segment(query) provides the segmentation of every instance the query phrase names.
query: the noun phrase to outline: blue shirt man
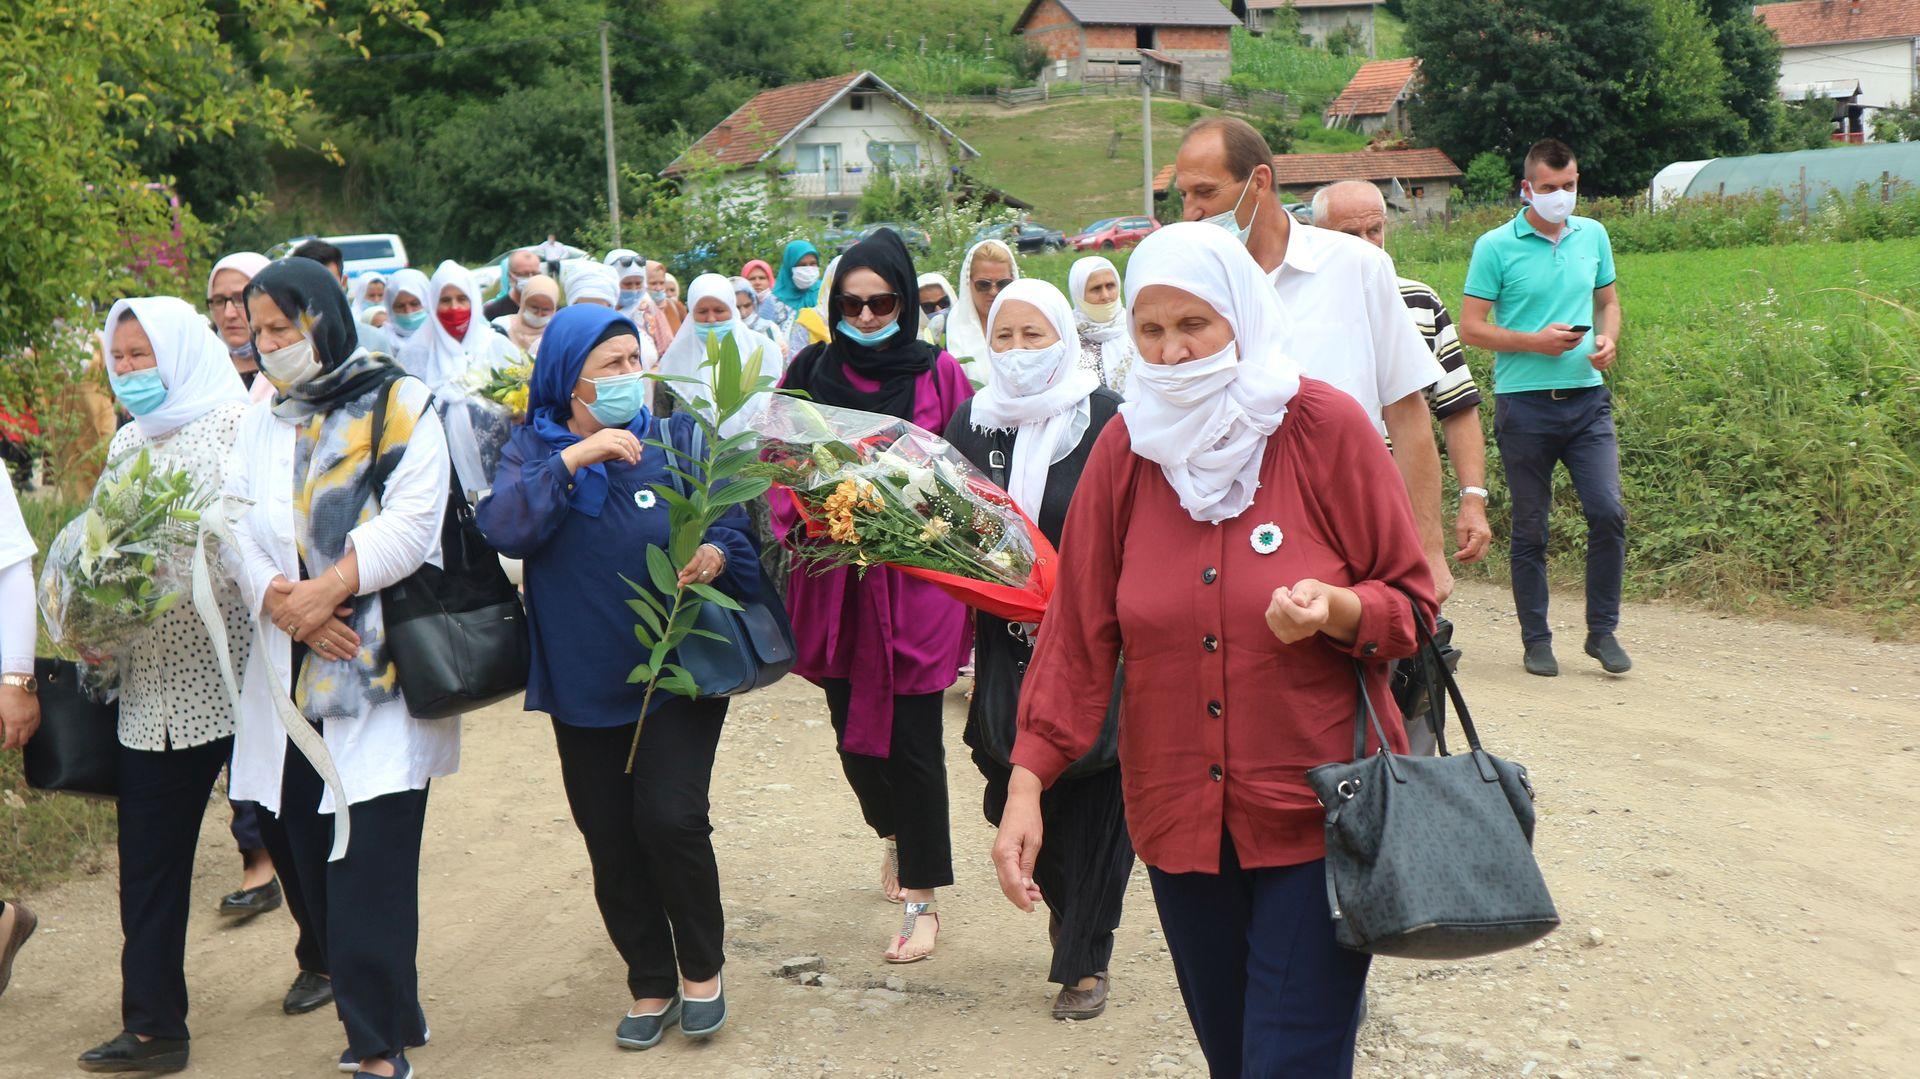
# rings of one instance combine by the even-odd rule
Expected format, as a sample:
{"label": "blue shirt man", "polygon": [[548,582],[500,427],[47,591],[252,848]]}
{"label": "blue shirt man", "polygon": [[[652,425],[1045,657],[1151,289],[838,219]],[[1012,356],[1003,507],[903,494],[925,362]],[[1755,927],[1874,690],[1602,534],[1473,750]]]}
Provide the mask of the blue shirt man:
{"label": "blue shirt man", "polygon": [[1535,143],[1525,158],[1522,194],[1528,205],[1513,219],[1477,239],[1467,277],[1459,334],[1465,343],[1495,352],[1495,428],[1512,502],[1511,578],[1525,651],[1524,669],[1541,677],[1558,674],[1547,613],[1546,549],[1554,467],[1564,462],[1577,490],[1588,525],[1585,651],[1612,674],[1630,670],[1631,660],[1616,639],[1625,549],[1625,522],[1612,403],[1604,375],[1617,359],[1616,341],[1621,319],[1613,257],[1605,229],[1596,221],[1571,215],[1577,198],[1578,163],[1571,149],[1554,138]]}

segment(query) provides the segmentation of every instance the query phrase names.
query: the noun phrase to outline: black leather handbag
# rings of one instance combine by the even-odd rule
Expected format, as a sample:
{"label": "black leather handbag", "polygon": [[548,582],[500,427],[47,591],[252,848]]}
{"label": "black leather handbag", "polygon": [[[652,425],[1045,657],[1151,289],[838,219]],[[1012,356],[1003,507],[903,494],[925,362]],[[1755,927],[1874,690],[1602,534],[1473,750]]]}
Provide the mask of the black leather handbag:
{"label": "black leather handbag", "polygon": [[[774,684],[792,670],[797,651],[790,620],[778,590],[761,565],[757,592],[738,612],[708,601],[699,604],[694,627],[717,636],[688,635],[676,648],[673,660],[693,676],[701,697],[725,697],[739,695]],[[692,470],[705,458],[702,429],[689,417],[656,417],[653,437],[673,447],[681,462],[676,467]],[[684,497],[689,493],[683,477],[669,472],[669,483]]]}
{"label": "black leather handbag", "polygon": [[[1377,955],[1433,959],[1469,958],[1521,946],[1546,936],[1561,922],[1530,847],[1535,820],[1534,791],[1525,768],[1485,752],[1451,670],[1429,655],[1456,709],[1470,752],[1449,756],[1442,738],[1437,757],[1397,755],[1386,750],[1386,733],[1369,697],[1362,667],[1355,665],[1358,683],[1353,761],[1325,764],[1307,771],[1308,782],[1325,808],[1326,881],[1337,941],[1345,947]],[[1434,651],[1434,641],[1416,604],[1414,614],[1423,653]],[[1365,754],[1369,726],[1382,746],[1372,757]]]}
{"label": "black leather handbag", "polygon": [[[449,492],[441,529],[442,567],[425,564],[402,581],[381,590],[381,608],[387,645],[409,713],[421,719],[447,718],[485,707],[524,691],[530,664],[530,629],[520,597],[479,528],[456,473],[449,466]],[[375,404],[371,443],[379,453],[391,382]],[[386,471],[375,472],[373,490],[384,489]]]}
{"label": "black leather handbag", "polygon": [[99,703],[89,698],[81,688],[77,666],[73,661],[41,658],[34,663],[42,725],[23,749],[23,770],[27,785],[32,789],[111,799],[118,794],[117,770],[119,747],[117,735],[118,703]]}

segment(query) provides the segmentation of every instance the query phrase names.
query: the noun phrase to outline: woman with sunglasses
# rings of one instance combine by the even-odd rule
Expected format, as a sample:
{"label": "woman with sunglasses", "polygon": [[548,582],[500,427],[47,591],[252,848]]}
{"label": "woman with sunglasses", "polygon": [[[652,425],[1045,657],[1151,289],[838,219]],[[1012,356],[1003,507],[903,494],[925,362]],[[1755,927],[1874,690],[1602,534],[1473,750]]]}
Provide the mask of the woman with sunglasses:
{"label": "woman with sunglasses", "polygon": [[929,272],[918,275],[919,299],[923,320],[922,330],[920,336],[922,340],[940,347],[945,347],[946,325],[950,311],[955,301],[955,291],[945,275],[937,272]]}
{"label": "woman with sunglasses", "polygon": [[997,239],[986,239],[975,244],[968,250],[961,267],[961,287],[965,295],[948,314],[946,329],[946,349],[961,362],[968,376],[976,386],[985,386],[991,377],[986,330],[988,314],[998,294],[1020,276],[1015,253],[1009,245]]}
{"label": "woman with sunglasses", "polygon": [[[794,672],[824,688],[844,771],[868,823],[887,844],[881,887],[889,900],[905,902],[904,916],[884,955],[889,963],[911,963],[931,956],[939,929],[934,889],[953,883],[945,758],[942,737],[943,697],[968,651],[966,608],[933,586],[884,567],[816,573],[800,564],[790,574],[788,602],[798,647]],[[842,256],[828,293],[833,325],[830,341],[803,349],[790,363],[782,385],[806,392],[814,402],[895,416],[940,433],[973,391],[958,364],[948,353],[919,340],[918,283],[909,253],[896,233],[881,229]],[[786,533],[794,522],[792,510],[775,503],[776,528]]]}

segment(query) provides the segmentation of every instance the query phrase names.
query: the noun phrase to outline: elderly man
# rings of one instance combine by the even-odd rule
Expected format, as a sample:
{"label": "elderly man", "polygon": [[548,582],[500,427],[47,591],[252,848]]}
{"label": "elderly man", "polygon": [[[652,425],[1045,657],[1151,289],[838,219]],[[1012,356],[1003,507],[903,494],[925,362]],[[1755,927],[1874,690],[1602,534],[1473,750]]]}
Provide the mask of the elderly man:
{"label": "elderly man", "polygon": [[540,255],[532,248],[523,248],[511,252],[506,261],[507,291],[499,297],[484,305],[483,312],[488,321],[504,316],[515,314],[519,311],[521,300],[521,287],[525,282],[541,272]]}
{"label": "elderly man", "polygon": [[1439,460],[1424,390],[1442,379],[1443,372],[1404,310],[1391,259],[1381,250],[1341,233],[1294,223],[1279,201],[1274,182],[1273,156],[1263,137],[1242,119],[1216,115],[1189,126],[1176,156],[1175,173],[1187,220],[1213,222],[1238,237],[1270,279],[1289,317],[1286,347],[1307,375],[1330,383],[1357,399],[1392,445],[1435,580],[1437,598],[1444,601],[1454,587],[1442,540]]}
{"label": "elderly man", "polygon": [[[1455,518],[1456,560],[1467,565],[1485,557],[1491,537],[1486,511],[1487,498],[1484,436],[1479,413],[1482,396],[1474,381],[1449,312],[1432,288],[1421,282],[1399,276],[1399,294],[1427,346],[1444,371],[1441,380],[1425,389],[1427,404],[1442,428],[1446,455],[1452,463],[1462,496]],[[1321,188],[1311,201],[1315,226],[1349,234],[1383,249],[1387,224],[1386,203],[1377,186],[1368,181],[1343,181]]]}

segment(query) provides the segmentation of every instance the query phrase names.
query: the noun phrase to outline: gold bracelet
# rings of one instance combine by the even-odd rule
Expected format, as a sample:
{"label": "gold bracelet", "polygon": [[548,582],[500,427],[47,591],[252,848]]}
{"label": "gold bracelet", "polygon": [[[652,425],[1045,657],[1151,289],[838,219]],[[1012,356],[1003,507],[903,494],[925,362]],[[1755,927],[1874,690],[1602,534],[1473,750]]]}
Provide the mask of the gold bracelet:
{"label": "gold bracelet", "polygon": [[353,587],[346,579],[340,569],[337,562],[331,568],[334,574],[348,590],[349,596],[355,595],[355,591]]}

